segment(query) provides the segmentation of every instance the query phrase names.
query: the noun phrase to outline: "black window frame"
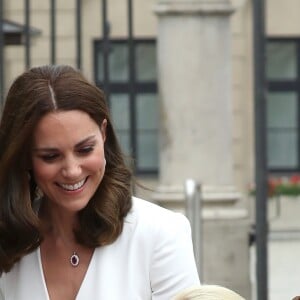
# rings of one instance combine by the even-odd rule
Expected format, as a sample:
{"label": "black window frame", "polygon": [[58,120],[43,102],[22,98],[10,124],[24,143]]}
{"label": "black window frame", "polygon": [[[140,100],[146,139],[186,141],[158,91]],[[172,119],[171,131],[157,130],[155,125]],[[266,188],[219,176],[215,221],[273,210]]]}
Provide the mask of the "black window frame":
{"label": "black window frame", "polygon": [[[293,42],[296,46],[296,79],[270,79],[266,78],[267,92],[295,92],[297,96],[297,101],[298,105],[297,110],[297,123],[298,127],[297,136],[298,155],[297,156],[298,164],[296,168],[289,168],[285,167],[277,168],[267,166],[268,170],[270,174],[279,175],[290,175],[296,173],[300,173],[300,38],[283,37],[271,37],[267,39],[267,43],[289,43]],[[268,133],[268,128],[266,128],[266,129]]]}
{"label": "black window frame", "polygon": [[[158,95],[157,77],[155,81],[138,81],[135,77],[136,72],[133,69],[133,77],[131,82],[130,79],[130,74],[128,81],[124,82],[113,81],[113,82],[108,79],[105,83],[100,81],[98,71],[99,60],[98,51],[103,51],[105,47],[110,48],[112,44],[117,44],[128,45],[128,39],[124,38],[117,38],[113,39],[110,39],[106,45],[104,39],[98,39],[94,40],[94,80],[97,86],[105,91],[108,104],[110,107],[110,94],[129,94],[132,89],[134,96],[134,103],[130,103],[130,111],[129,113],[132,119],[136,120],[136,111],[135,107],[136,97],[139,94],[145,94],[149,93]],[[134,121],[130,123],[130,128],[131,153],[128,154],[136,161],[138,161],[138,144],[136,140],[137,132],[137,127]],[[135,162],[134,169],[135,174],[140,175],[152,175],[157,176],[158,172],[158,167],[144,169],[138,168],[138,164]],[[156,38],[134,38],[132,41],[133,52],[139,44],[151,44],[156,47]],[[128,57],[129,68],[135,69],[136,63],[132,63]],[[130,73],[132,70],[129,70]]]}

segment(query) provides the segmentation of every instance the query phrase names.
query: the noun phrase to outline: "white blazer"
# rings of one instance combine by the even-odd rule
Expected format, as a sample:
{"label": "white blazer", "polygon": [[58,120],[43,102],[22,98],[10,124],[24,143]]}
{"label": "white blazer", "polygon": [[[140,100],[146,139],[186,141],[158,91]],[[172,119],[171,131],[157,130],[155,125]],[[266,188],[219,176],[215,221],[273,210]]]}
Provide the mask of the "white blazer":
{"label": "white blazer", "polygon": [[[100,247],[95,250],[86,274],[75,300],[97,299],[106,300],[146,300],[150,299],[161,300],[171,299],[177,292],[200,283],[195,263],[191,238],[190,224],[184,215],[167,210],[159,206],[137,198],[133,198],[133,207],[126,217],[123,231],[117,240],[111,245]],[[25,256],[7,273],[3,273],[0,279],[0,299],[11,300],[49,300],[41,263],[40,248]]]}

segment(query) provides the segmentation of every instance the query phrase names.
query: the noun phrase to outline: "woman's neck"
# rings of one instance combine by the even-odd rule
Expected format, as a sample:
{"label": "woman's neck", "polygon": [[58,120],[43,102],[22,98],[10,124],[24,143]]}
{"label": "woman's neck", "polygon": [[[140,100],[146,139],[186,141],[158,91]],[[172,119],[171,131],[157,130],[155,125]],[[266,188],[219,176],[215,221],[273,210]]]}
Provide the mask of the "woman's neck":
{"label": "woman's neck", "polygon": [[67,211],[54,207],[47,201],[45,201],[42,206],[40,212],[40,217],[44,226],[46,230],[46,234],[50,234],[54,239],[61,239],[64,241],[74,242],[75,239],[74,234],[74,230],[78,225],[78,217],[77,213]]}

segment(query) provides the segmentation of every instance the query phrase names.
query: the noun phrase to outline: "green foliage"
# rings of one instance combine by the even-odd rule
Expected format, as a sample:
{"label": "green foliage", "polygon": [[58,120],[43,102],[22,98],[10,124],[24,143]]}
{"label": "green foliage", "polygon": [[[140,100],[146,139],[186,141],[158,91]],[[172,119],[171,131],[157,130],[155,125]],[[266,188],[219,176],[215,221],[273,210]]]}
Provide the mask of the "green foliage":
{"label": "green foliage", "polygon": [[293,196],[297,196],[300,195],[300,185],[296,184],[280,184],[275,187],[273,193],[274,196],[277,195]]}

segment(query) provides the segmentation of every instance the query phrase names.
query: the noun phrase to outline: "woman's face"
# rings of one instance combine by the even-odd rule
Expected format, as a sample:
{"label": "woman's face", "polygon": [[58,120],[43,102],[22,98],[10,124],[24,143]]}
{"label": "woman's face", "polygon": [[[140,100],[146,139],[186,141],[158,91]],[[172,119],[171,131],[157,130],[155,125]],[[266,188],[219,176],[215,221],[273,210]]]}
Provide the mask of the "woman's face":
{"label": "woman's face", "polygon": [[87,113],[79,110],[73,110],[69,111],[60,111],[47,114],[40,120],[35,130],[33,138],[32,157],[32,164],[34,176],[37,184],[49,201],[51,208],[73,212],[77,212],[86,206],[101,182],[105,171],[104,143],[106,136],[106,120],[102,121],[101,129],[97,124]]}

